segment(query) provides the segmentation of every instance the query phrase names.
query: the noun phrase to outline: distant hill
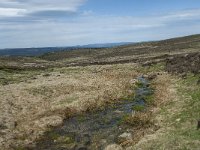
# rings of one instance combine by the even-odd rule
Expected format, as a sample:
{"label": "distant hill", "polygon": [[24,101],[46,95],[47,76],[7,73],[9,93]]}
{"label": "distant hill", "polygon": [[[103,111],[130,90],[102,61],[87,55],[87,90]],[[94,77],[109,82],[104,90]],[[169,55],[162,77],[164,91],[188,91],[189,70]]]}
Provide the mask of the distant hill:
{"label": "distant hill", "polygon": [[143,59],[148,56],[149,57],[154,57],[162,55],[165,57],[165,54],[169,55],[190,52],[199,52],[200,50],[200,33],[199,35],[195,35],[175,38],[159,41],[153,41],[137,43],[125,45],[118,46],[110,48],[103,48],[99,49],[99,48],[94,49],[86,48],[82,49],[78,49],[71,51],[60,51],[58,52],[45,54],[39,57],[42,59],[50,61],[63,61],[67,60],[66,64],[67,63],[80,64],[99,64],[111,62],[128,62],[133,61],[140,58]]}
{"label": "distant hill", "polygon": [[78,47],[80,48],[108,48],[120,46],[124,45],[135,44],[132,42],[121,42],[119,43],[109,43],[95,44],[91,44]]}
{"label": "distant hill", "polygon": [[94,44],[82,45],[78,46],[64,47],[51,47],[35,48],[21,48],[5,49],[0,49],[0,56],[38,56],[42,55],[46,53],[59,51],[68,50],[73,50],[83,48],[109,48],[119,46],[131,44],[134,44],[130,42],[122,42],[120,43],[110,43]]}

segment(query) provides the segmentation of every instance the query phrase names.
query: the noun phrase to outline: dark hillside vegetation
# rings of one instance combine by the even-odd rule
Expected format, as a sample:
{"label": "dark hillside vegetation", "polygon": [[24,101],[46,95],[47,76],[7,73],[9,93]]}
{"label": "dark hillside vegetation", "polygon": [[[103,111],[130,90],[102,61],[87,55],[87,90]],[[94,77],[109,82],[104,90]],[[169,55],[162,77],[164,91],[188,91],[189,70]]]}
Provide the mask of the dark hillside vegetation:
{"label": "dark hillside vegetation", "polygon": [[171,58],[172,55],[175,56],[187,54],[187,53],[200,52],[200,35],[194,35],[190,36],[171,39],[155,42],[146,42],[121,46],[110,48],[82,48],[74,50],[68,51],[70,50],[64,50],[55,52],[47,53],[41,56],[30,57],[8,56],[0,56],[0,68],[7,68],[5,67],[14,68],[22,68],[20,69],[35,68],[40,69],[52,67],[78,66],[97,65],[116,64],[133,62],[135,63],[139,62],[140,63],[146,63],[154,61],[157,62],[164,61],[167,59]]}
{"label": "dark hillside vegetation", "polygon": [[190,54],[185,54],[180,56],[174,57],[170,57],[172,58],[167,59],[166,64],[166,70],[171,73],[186,73],[190,72],[196,74],[200,73],[200,53],[192,53]]}
{"label": "dark hillside vegetation", "polygon": [[132,45],[121,46],[113,48],[99,49],[82,49],[70,51],[64,51],[53,53],[49,53],[42,56],[39,58],[44,59],[50,61],[65,61],[65,64],[69,64],[72,63],[77,65],[81,65],[81,63],[89,64],[108,63],[134,62],[143,59],[145,62],[147,58],[151,57],[155,57],[156,59],[167,55],[171,55],[183,53],[194,52],[199,52],[200,50],[200,35],[192,35],[194,36],[189,36],[185,37],[177,38],[166,40],[155,42],[148,42],[140,43]]}

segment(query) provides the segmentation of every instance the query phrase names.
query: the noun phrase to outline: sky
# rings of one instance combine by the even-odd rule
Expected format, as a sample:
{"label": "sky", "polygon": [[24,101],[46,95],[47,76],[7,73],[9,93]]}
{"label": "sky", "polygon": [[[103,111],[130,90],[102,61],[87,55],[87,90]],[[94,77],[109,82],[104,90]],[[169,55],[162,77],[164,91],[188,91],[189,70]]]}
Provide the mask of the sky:
{"label": "sky", "polygon": [[65,46],[82,45],[87,44],[102,43],[125,42],[134,42],[158,40],[200,33],[200,0],[0,0],[0,48],[13,48],[36,47]]}

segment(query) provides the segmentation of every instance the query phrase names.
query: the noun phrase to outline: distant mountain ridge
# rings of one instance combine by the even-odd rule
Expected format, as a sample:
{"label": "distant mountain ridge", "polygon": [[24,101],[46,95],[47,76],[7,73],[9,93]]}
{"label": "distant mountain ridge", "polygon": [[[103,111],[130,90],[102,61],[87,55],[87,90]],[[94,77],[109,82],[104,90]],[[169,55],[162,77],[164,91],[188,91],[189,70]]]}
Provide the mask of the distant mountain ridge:
{"label": "distant mountain ridge", "polygon": [[67,50],[73,50],[83,48],[109,48],[119,46],[131,44],[133,44],[133,42],[121,42],[119,43],[109,43],[95,44],[81,45],[65,47],[50,47],[34,48],[12,48],[4,49],[0,49],[0,56],[35,56],[44,55],[42,54],[53,52]]}

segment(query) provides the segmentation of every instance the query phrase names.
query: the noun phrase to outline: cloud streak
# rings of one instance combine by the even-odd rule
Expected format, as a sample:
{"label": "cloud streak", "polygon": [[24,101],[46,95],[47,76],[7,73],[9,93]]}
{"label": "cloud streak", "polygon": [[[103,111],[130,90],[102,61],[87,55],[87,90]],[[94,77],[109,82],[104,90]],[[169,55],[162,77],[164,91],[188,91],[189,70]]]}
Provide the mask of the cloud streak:
{"label": "cloud streak", "polygon": [[60,1],[54,0],[14,0],[16,1],[8,0],[4,0],[0,2],[0,17],[9,17],[26,16],[30,16],[33,14],[35,14],[43,12],[45,13],[46,12],[50,13],[51,11],[54,12],[66,12],[73,13],[77,12],[78,8],[85,3],[85,0],[58,0]]}

